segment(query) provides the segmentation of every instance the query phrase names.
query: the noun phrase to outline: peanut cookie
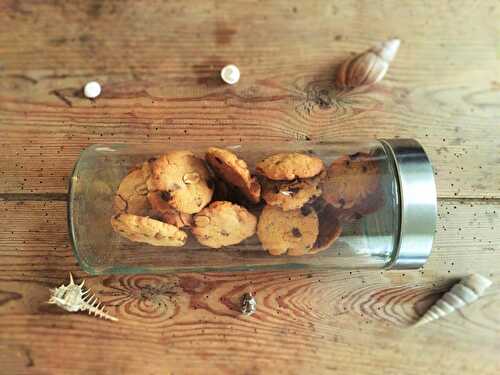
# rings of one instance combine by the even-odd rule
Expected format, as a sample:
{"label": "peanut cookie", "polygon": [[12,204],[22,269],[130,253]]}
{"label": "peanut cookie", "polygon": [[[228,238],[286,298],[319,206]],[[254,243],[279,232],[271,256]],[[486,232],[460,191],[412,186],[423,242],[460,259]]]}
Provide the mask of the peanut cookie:
{"label": "peanut cookie", "polygon": [[142,216],[146,216],[151,208],[147,198],[147,194],[148,192],[146,184],[146,177],[142,168],[138,168],[133,170],[121,181],[115,197],[113,206],[115,213],[127,213]]}
{"label": "peanut cookie", "polygon": [[213,248],[217,248],[237,244],[241,242],[255,233],[257,221],[256,217],[249,212],[244,208],[231,202],[217,201],[212,203],[195,216],[192,232],[199,242],[204,245]]}
{"label": "peanut cookie", "polygon": [[[380,189],[380,172],[377,163],[370,154],[362,153],[357,153],[350,155],[346,155],[334,160],[327,170],[327,174],[321,185],[323,192],[323,196],[326,201],[336,208],[351,211],[361,215],[369,212],[373,212],[372,204],[381,200],[378,198],[381,194]],[[372,195],[377,194],[376,198]]]}
{"label": "peanut cookie", "polygon": [[321,159],[313,156],[297,153],[280,153],[268,157],[258,163],[256,167],[257,171],[272,180],[293,180],[297,178],[308,178],[316,176],[324,169],[324,165]]}
{"label": "peanut cookie", "polygon": [[192,214],[181,213],[172,207],[163,199],[164,193],[162,192],[150,192],[147,196],[152,208],[152,216],[158,217],[162,221],[169,224],[174,225],[179,228],[191,226],[192,220]]}
{"label": "peanut cookie", "polygon": [[128,214],[119,214],[111,218],[111,224],[114,230],[124,237],[135,242],[143,242],[155,246],[168,246],[177,247],[185,245],[187,234],[176,227],[151,218]]}
{"label": "peanut cookie", "polygon": [[245,196],[249,200],[253,203],[258,203],[260,200],[261,187],[256,178],[251,176],[247,163],[243,160],[238,158],[234,153],[228,150],[214,147],[210,147],[206,154],[206,160],[217,175],[230,184],[238,188]]}
{"label": "peanut cookie", "polygon": [[262,184],[262,195],[267,204],[279,207],[286,211],[299,208],[308,202],[321,195],[321,190],[318,186],[320,182],[320,176],[308,179],[298,179],[291,181],[281,181],[265,180]]}
{"label": "peanut cookie", "polygon": [[[318,214],[319,220],[319,231],[318,236],[310,253],[316,253],[328,249],[338,238],[341,234],[342,228],[338,219],[336,213],[335,209],[330,205],[326,205]],[[305,209],[313,209],[308,206],[302,208]]]}
{"label": "peanut cookie", "polygon": [[181,212],[190,214],[198,212],[210,202],[213,192],[213,184],[212,177],[203,160],[197,157],[192,153],[188,151],[174,151],[166,154],[151,163],[151,175],[147,181],[148,190],[153,192],[159,191],[164,193],[163,198],[169,205]]}
{"label": "peanut cookie", "polygon": [[285,211],[277,207],[267,205],[263,210],[260,216],[257,228],[257,233],[263,247],[272,255],[280,255],[286,253],[289,255],[296,256],[308,254],[313,247],[318,235],[318,218],[316,212],[312,209],[300,209]]}

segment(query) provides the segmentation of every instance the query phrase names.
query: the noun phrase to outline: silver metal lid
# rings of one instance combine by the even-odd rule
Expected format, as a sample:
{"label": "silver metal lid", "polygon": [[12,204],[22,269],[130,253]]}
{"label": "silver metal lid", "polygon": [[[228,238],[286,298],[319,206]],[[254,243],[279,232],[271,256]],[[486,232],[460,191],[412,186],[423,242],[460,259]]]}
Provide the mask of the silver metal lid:
{"label": "silver metal lid", "polygon": [[414,139],[385,139],[381,141],[390,157],[392,156],[397,174],[399,188],[400,210],[400,230],[394,256],[388,267],[394,269],[407,269],[418,268],[426,262],[431,252],[435,231],[437,211],[437,196],[433,170],[430,161],[421,145]]}

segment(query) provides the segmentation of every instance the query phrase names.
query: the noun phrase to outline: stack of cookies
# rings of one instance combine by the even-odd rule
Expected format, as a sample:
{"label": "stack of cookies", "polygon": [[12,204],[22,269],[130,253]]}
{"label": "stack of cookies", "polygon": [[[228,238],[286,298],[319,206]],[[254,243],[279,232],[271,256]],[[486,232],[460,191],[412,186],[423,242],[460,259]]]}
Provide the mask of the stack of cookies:
{"label": "stack of cookies", "polygon": [[[147,243],[154,246],[180,247],[185,245],[189,231],[199,243],[210,248],[218,248],[238,244],[256,233],[263,247],[271,255],[287,254],[294,256],[312,254],[328,248],[341,235],[341,220],[353,221],[370,212],[374,192],[379,191],[379,170],[368,154],[344,156],[334,161],[326,170],[322,160],[312,155],[297,153],[283,153],[272,155],[259,162],[256,167],[257,176],[253,176],[247,164],[230,150],[212,147],[207,150],[204,161],[189,151],[173,151],[147,161],[133,169],[122,181],[117,191],[114,203],[114,215],[111,220],[112,228],[124,237],[132,241]],[[259,219],[247,209],[260,213]],[[351,186],[353,180],[357,186]],[[261,199],[265,204],[262,208]]]}

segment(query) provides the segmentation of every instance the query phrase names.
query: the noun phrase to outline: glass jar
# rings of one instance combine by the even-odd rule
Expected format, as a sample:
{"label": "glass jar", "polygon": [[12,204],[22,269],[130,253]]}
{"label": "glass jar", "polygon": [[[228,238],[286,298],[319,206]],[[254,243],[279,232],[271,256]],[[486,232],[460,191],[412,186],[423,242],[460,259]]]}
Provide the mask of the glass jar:
{"label": "glass jar", "polygon": [[[68,214],[69,230],[74,253],[82,269],[91,274],[140,273],[254,270],[263,269],[294,269],[304,267],[327,268],[418,268],[427,260],[431,250],[436,218],[436,192],[432,168],[424,151],[417,141],[408,139],[394,139],[354,142],[278,142],[229,144],[195,142],[155,145],[94,145],[83,151],[75,166],[70,180]],[[117,205],[117,192],[123,179],[132,171],[143,171],[147,166],[149,175],[144,172],[145,183],[134,186],[134,197],[147,205],[154,194],[164,200],[172,200],[172,191],[164,191],[148,179],[159,170],[159,156],[186,149],[194,154],[197,166],[180,167],[185,175],[176,177],[177,168],[161,176],[166,179],[183,178],[175,188],[184,189],[191,183],[199,183],[200,174],[189,174],[189,168],[206,168],[206,187],[213,193],[204,195],[199,207],[187,213],[189,225],[170,223],[149,206],[142,212],[131,212],[134,202],[130,201]],[[228,150],[240,159],[237,163],[244,171],[245,163],[253,177],[252,183],[260,184],[264,199],[252,202],[212,163],[212,169],[204,160],[208,148],[214,146]],[[163,237],[157,233],[158,244],[148,240],[149,232],[135,237],[129,232],[146,230],[141,225],[163,226],[166,220],[166,228],[184,236],[174,245],[162,246]],[[228,209],[233,216],[235,208],[246,213],[239,223],[212,216]],[[210,220],[220,226],[204,232],[202,227]],[[124,229],[110,223],[119,219],[131,226]],[[215,210],[214,200],[233,202]],[[206,239],[213,229],[215,246]],[[221,233],[236,241],[228,245]],[[229,173],[246,174],[233,166]],[[193,190],[193,199],[204,193]],[[281,156],[261,161],[277,153]],[[223,166],[228,168],[232,164],[225,160]],[[237,236],[246,230],[240,242]],[[184,198],[192,199],[188,193]]]}

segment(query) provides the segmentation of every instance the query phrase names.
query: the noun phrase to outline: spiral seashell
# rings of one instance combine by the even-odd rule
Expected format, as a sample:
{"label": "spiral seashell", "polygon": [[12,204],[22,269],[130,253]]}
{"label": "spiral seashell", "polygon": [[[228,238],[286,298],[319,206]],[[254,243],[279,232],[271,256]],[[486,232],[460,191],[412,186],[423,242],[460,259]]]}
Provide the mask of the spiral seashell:
{"label": "spiral seashell", "polygon": [[336,86],[340,88],[353,88],[361,86],[370,85],[374,84],[380,81],[385,75],[400,46],[400,39],[392,39],[377,44],[363,53],[345,61],[338,69],[336,77]]}
{"label": "spiral seashell", "polygon": [[414,326],[419,326],[441,318],[477,300],[492,283],[492,281],[481,275],[477,274],[471,274],[456,284],[433,305],[429,309],[415,324]]}

